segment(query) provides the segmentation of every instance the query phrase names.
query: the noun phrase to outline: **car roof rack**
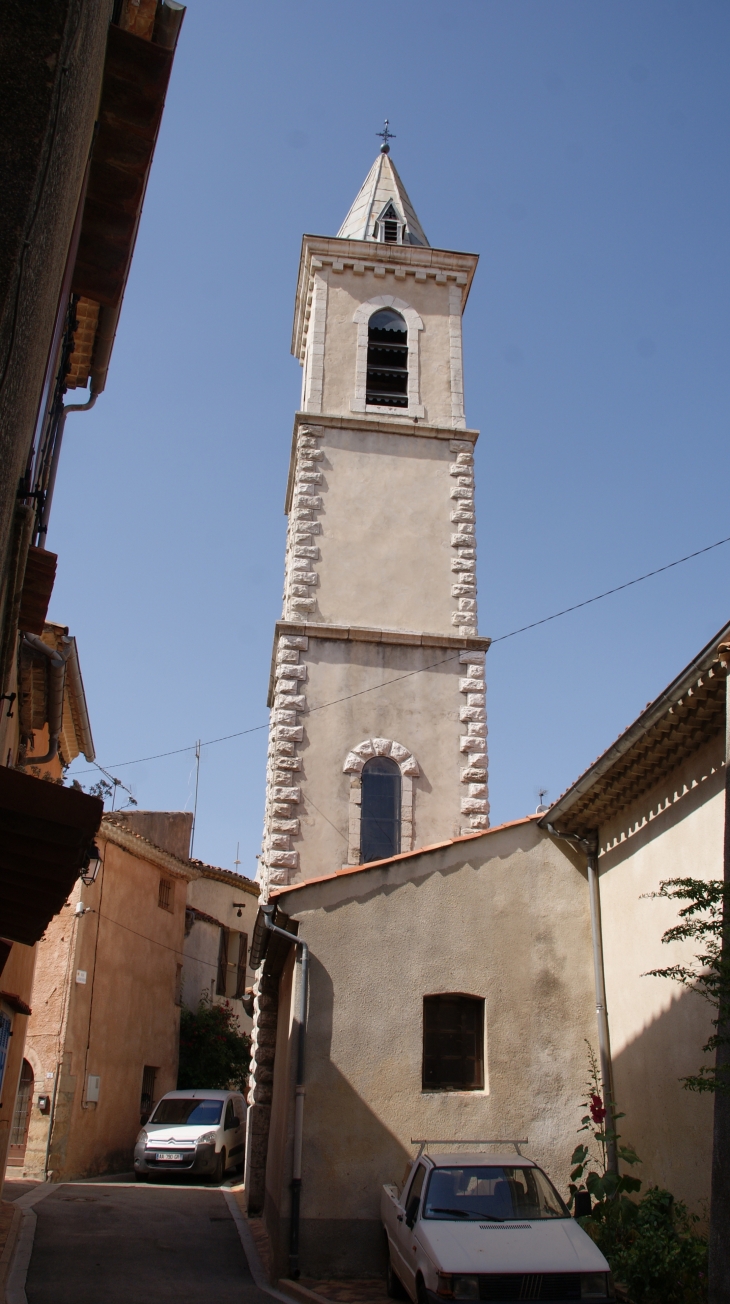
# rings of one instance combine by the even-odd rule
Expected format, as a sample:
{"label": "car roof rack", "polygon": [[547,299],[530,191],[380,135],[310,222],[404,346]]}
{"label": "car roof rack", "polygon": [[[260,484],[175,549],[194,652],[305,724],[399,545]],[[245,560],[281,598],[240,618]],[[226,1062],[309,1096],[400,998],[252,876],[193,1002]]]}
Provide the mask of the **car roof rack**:
{"label": "car roof rack", "polygon": [[505,1145],[514,1146],[516,1153],[522,1157],[520,1146],[530,1144],[527,1138],[517,1140],[511,1139],[478,1139],[460,1140],[450,1139],[446,1140],[440,1139],[412,1139],[410,1144],[420,1146],[414,1162],[418,1160],[427,1148],[431,1146],[472,1146],[495,1145]]}

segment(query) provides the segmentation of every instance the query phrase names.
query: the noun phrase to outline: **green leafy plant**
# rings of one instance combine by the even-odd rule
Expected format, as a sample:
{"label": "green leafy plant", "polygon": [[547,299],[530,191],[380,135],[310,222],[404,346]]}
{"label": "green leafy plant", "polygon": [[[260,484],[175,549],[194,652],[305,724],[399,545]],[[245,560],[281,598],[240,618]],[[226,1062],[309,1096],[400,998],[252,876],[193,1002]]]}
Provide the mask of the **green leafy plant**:
{"label": "green leafy plant", "polygon": [[[620,1135],[607,1127],[608,1110],[604,1104],[604,1090],[597,1058],[592,1046],[587,1041],[589,1073],[586,1086],[588,1099],[580,1107],[589,1111],[582,1117],[580,1131],[590,1133],[590,1141],[577,1146],[571,1159],[569,1208],[573,1208],[578,1191],[587,1191],[594,1200],[617,1199],[640,1190],[641,1181],[629,1174],[620,1174],[608,1170],[608,1153],[610,1142],[615,1143],[618,1156],[623,1163],[632,1166],[641,1162],[632,1146],[620,1144]],[[614,1122],[625,1116],[613,1108],[611,1112]]]}
{"label": "green leafy plant", "polygon": [[[647,976],[670,978],[703,997],[718,1013],[712,1021],[715,1031],[702,1048],[708,1055],[730,1045],[728,1022],[730,1011],[730,955],[723,948],[724,907],[729,888],[722,880],[707,881],[690,878],[678,878],[661,882],[659,891],[648,895],[687,903],[679,912],[680,923],[669,929],[662,936],[663,943],[692,940],[699,941],[701,948],[692,965],[677,964],[650,971]],[[730,1093],[730,1064],[725,1053],[719,1063],[701,1066],[698,1072],[681,1080],[686,1089],[701,1092],[717,1092]]]}
{"label": "green leafy plant", "polygon": [[[590,1133],[590,1139],[575,1148],[571,1162],[569,1206],[573,1209],[578,1192],[588,1192],[593,1202],[590,1213],[579,1218],[579,1223],[603,1253],[615,1279],[618,1298],[633,1304],[700,1304],[707,1299],[707,1242],[696,1231],[699,1219],[667,1191],[651,1186],[640,1200],[630,1198],[641,1190],[641,1180],[628,1174],[608,1171],[609,1144],[614,1141],[620,1163],[633,1166],[641,1162],[632,1145],[621,1145],[619,1135],[605,1127],[608,1114],[599,1067],[593,1048],[589,1045],[588,1100],[581,1106],[588,1111],[582,1118],[579,1133]],[[611,1109],[615,1121],[625,1116]]]}
{"label": "green leafy plant", "polygon": [[250,1038],[239,1030],[235,1014],[229,1003],[215,1004],[204,997],[196,1010],[182,1008],[180,1024],[180,1050],[177,1089],[227,1089],[245,1091],[250,1061]]}

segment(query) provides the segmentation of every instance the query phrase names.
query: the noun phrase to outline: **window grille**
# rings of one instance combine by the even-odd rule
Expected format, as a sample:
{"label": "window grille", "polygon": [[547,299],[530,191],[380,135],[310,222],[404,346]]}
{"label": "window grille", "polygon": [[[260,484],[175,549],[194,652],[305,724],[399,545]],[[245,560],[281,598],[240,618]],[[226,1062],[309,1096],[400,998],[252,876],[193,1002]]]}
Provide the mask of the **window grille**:
{"label": "window grille", "polygon": [[34,1085],[34,1076],[32,1068],[28,1061],[24,1059],[22,1065],[19,1086],[14,1108],[10,1140],[10,1145],[25,1147],[27,1137]]}
{"label": "window grille", "polygon": [[406,322],[401,314],[391,309],[385,309],[374,314],[370,319],[368,329],[368,339],[366,405],[375,406],[408,407],[408,334]]}
{"label": "window grille", "polygon": [[225,997],[227,993],[228,946],[229,936],[229,930],[225,928],[220,928],[219,948],[216,987],[216,995]]}
{"label": "window grille", "polygon": [[159,907],[168,911],[173,912],[174,908],[174,885],[172,881],[161,877],[159,882],[158,905]]}
{"label": "window grille", "polygon": [[423,997],[423,1060],[422,1083],[423,1090],[482,1090],[484,1085],[483,1029],[484,1021],[484,999],[460,994],[444,994]]}
{"label": "window grille", "polygon": [[400,852],[401,795],[402,780],[399,767],[395,761],[386,757],[376,757],[368,761],[363,768],[361,782],[361,863],[384,859]]}
{"label": "window grille", "polygon": [[155,1081],[157,1072],[157,1068],[152,1066],[144,1066],[143,1071],[140,1110],[143,1117],[148,1117],[152,1110],[154,1102],[155,1086]]}
{"label": "window grille", "polygon": [[239,935],[239,947],[236,980],[235,996],[238,1000],[243,997],[245,993],[246,981],[246,969],[247,963],[248,941],[247,935],[243,933]]}

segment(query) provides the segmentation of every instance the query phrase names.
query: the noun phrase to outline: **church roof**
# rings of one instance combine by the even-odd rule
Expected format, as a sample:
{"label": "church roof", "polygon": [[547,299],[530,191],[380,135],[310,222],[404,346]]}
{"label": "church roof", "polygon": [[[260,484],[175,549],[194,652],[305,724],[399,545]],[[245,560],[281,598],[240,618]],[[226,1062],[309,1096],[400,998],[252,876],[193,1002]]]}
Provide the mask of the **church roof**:
{"label": "church roof", "polygon": [[338,238],[368,240],[376,238],[373,230],[374,224],[391,204],[395,208],[398,219],[407,226],[402,239],[404,244],[430,246],[409,197],[394,165],[387,153],[380,151],[338,233]]}

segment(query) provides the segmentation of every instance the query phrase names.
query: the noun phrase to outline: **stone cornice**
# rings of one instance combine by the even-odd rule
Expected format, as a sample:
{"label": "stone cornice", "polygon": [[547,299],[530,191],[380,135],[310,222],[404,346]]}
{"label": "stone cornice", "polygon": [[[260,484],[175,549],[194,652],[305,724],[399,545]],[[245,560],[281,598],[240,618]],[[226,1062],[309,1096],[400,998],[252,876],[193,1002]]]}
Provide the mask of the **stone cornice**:
{"label": "stone cornice", "polygon": [[385,419],[364,413],[356,416],[316,414],[298,411],[295,415],[284,511],[288,515],[290,510],[293,492],[296,464],[298,435],[302,427],[307,426],[328,429],[360,430],[366,433],[382,433],[393,435],[450,440],[456,438],[476,444],[480,431],[473,429],[455,429],[451,426],[432,425],[418,420],[392,417]]}
{"label": "stone cornice", "polygon": [[478,255],[419,246],[387,244],[373,241],[353,240],[304,234],[302,241],[291,351],[299,360],[303,359],[309,318],[314,272],[326,267],[337,273],[351,268],[357,275],[375,271],[376,266],[385,276],[413,277],[419,280],[434,279],[445,284],[449,282],[460,286],[462,312],[466,303],[478,260]]}
{"label": "stone cornice", "polygon": [[147,839],[115,823],[112,817],[104,816],[97,837],[110,842],[138,858],[163,870],[172,876],[189,882],[202,876],[200,871],[191,861],[184,861],[158,847]]}
{"label": "stone cornice", "polygon": [[272,653],[267,706],[273,706],[277,648],[279,639],[283,635],[330,640],[398,645],[416,647],[420,646],[459,651],[487,651],[492,641],[487,637],[466,637],[434,633],[429,633],[327,624],[278,620],[276,624]]}
{"label": "stone cornice", "polygon": [[221,882],[257,897],[260,895],[260,888],[258,884],[242,875],[216,867],[208,865],[200,861],[192,860],[190,865],[199,872],[195,876]]}

